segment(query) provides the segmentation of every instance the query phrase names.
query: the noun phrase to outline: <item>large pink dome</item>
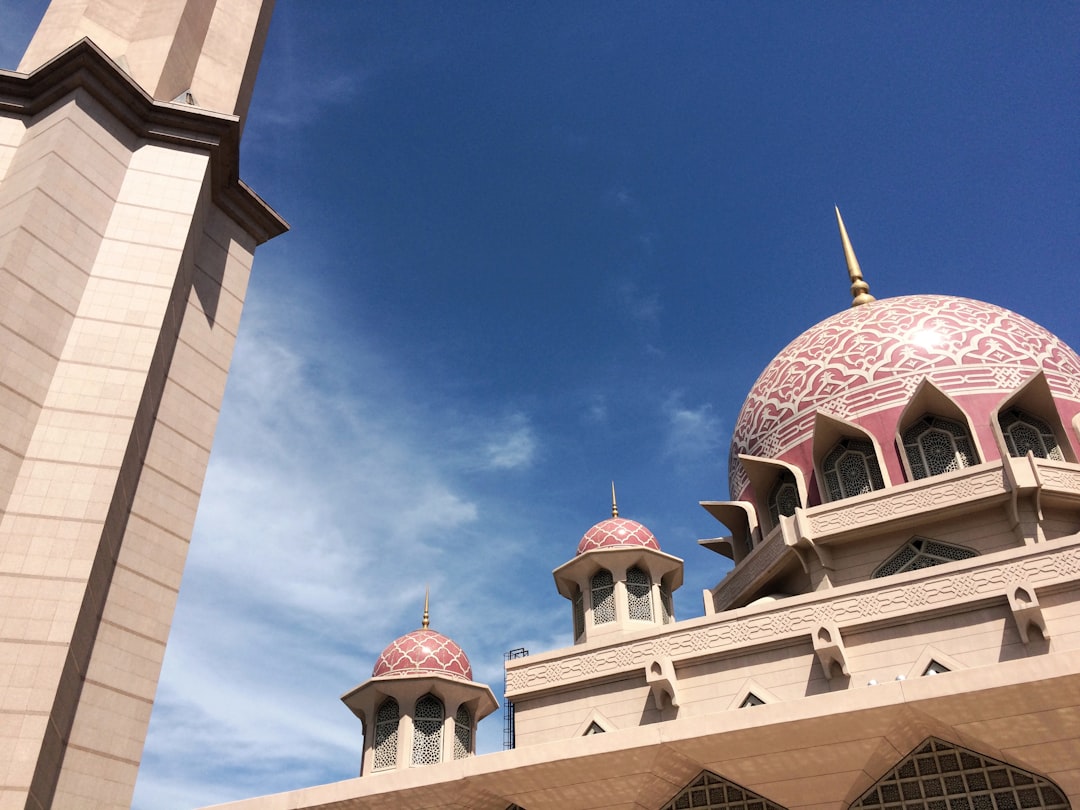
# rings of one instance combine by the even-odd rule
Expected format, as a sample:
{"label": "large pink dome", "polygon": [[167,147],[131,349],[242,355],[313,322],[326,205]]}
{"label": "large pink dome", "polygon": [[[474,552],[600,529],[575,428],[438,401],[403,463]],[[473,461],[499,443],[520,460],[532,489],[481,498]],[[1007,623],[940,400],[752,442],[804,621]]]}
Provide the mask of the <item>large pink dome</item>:
{"label": "large pink dome", "polygon": [[641,524],[629,519],[614,517],[596,524],[585,533],[578,545],[577,554],[601,548],[624,547],[645,547],[660,551],[660,546],[652,532]]}
{"label": "large pink dome", "polygon": [[[980,414],[971,413],[973,419],[989,418],[990,410],[1036,371],[1043,370],[1054,397],[1074,404],[1067,418],[1075,415],[1080,398],[1080,359],[1072,349],[1044,328],[1004,308],[968,299],[933,295],[913,295],[882,300],[845,310],[810,328],[783,349],[758,378],[744,404],[734,428],[729,469],[729,483],[732,499],[745,499],[749,480],[736,456],[742,454],[784,460],[802,467],[809,478],[813,471],[810,450],[816,408],[876,432],[862,421],[866,416],[901,411],[925,376],[950,397],[981,401]],[[887,431],[880,427],[883,447],[892,443]]]}
{"label": "large pink dome", "polygon": [[439,674],[470,681],[472,677],[471,665],[463,650],[452,640],[430,629],[419,629],[401,636],[383,650],[373,669],[373,677],[422,675]]}

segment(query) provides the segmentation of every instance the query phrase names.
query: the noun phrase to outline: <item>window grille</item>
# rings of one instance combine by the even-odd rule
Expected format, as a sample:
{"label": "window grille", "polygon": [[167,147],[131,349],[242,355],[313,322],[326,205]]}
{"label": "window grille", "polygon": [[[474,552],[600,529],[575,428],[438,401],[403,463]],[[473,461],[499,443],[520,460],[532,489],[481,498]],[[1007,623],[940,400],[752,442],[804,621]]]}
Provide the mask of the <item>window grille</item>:
{"label": "window grille", "polygon": [[632,620],[653,622],[652,600],[651,596],[652,586],[651,579],[647,572],[636,566],[627,570],[626,581],[629,618]]}
{"label": "window grille", "polygon": [[771,491],[768,504],[773,526],[779,525],[779,516],[793,516],[796,508],[802,506],[794,476],[790,472],[785,470],[779,477]]}
{"label": "window grille", "polygon": [[846,438],[841,440],[825,458],[822,467],[830,500],[839,500],[884,488],[883,479],[877,457],[872,443],[868,441]]}
{"label": "window grille", "polygon": [[574,637],[575,641],[581,639],[584,633],[585,626],[584,613],[584,604],[583,595],[580,589],[575,589],[572,599]]}
{"label": "window grille", "polygon": [[1030,450],[1035,457],[1060,461],[1066,461],[1053,431],[1047,423],[1028,413],[1014,408],[999,415],[999,422],[1010,455],[1014,457],[1025,457]]}
{"label": "window grille", "polygon": [[590,582],[593,610],[593,620],[595,625],[616,621],[616,615],[614,599],[614,582],[611,572],[602,569],[591,578]]}
{"label": "window grille", "polygon": [[746,697],[741,703],[739,708],[744,708],[762,705],[765,705],[765,701],[758,697],[758,696],[751,692]]}
{"label": "window grille", "polygon": [[916,537],[909,541],[874,571],[870,578],[879,578],[909,571],[931,567],[949,562],[971,558],[978,555],[975,551],[963,547],[924,538]]}
{"label": "window grille", "polygon": [[785,808],[710,772],[706,771],[685,788],[671,801],[663,806],[661,810],[748,810],[785,810]]}
{"label": "window grille", "polygon": [[383,770],[392,768],[396,765],[398,741],[399,721],[399,709],[397,701],[391,698],[384,701],[377,710],[374,734],[374,743],[373,770]]}
{"label": "window grille", "polygon": [[1070,805],[1060,789],[1049,780],[1006,763],[935,738],[930,738],[904,759],[850,806],[854,809],[869,808],[916,810],[951,810],[956,807],[971,810],[1002,810],[1006,808],[1039,808],[1043,810],[1068,810]]}
{"label": "window grille", "polygon": [[472,749],[472,719],[468,708],[463,705],[458,708],[455,717],[454,759],[462,759],[470,756]]}
{"label": "window grille", "polygon": [[674,615],[671,588],[661,580],[660,589],[660,597],[663,616],[663,623],[668,624],[674,622]]}
{"label": "window grille", "polygon": [[977,463],[972,440],[966,426],[958,422],[927,414],[905,431],[902,436],[903,445],[914,479],[920,479],[968,467]]}
{"label": "window grille", "polygon": [[414,711],[414,730],[412,756],[412,765],[426,765],[440,762],[442,753],[442,738],[444,711],[442,702],[432,694],[426,694],[417,701]]}

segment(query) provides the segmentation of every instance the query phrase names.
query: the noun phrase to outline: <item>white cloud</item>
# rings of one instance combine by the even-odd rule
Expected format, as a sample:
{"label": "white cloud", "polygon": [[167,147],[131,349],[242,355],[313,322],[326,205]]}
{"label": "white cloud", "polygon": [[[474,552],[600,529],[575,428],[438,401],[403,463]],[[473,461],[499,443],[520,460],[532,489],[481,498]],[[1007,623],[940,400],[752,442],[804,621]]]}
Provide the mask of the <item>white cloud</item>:
{"label": "white cloud", "polygon": [[721,423],[718,417],[714,414],[712,404],[706,403],[693,408],[684,404],[681,392],[675,392],[668,397],[663,406],[666,423],[664,450],[666,456],[677,464],[692,464],[715,457],[721,446]]}
{"label": "white cloud", "polygon": [[508,418],[495,435],[486,445],[484,455],[486,466],[492,469],[515,469],[529,466],[534,459],[537,442],[532,428],[525,415],[518,413]]}

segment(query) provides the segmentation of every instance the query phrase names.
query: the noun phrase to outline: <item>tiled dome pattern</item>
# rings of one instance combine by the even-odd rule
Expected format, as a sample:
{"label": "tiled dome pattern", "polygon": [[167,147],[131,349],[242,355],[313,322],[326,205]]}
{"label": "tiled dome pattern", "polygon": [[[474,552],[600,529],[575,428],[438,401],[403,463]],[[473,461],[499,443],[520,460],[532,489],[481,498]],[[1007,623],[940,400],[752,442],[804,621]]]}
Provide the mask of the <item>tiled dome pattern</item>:
{"label": "tiled dome pattern", "polygon": [[732,498],[739,498],[749,482],[736,457],[739,453],[777,459],[812,436],[814,410],[819,407],[843,419],[858,422],[861,417],[904,405],[924,375],[949,395],[1008,393],[1041,367],[1054,396],[1080,402],[1080,359],[1068,345],[1039,325],[1008,310],[987,303],[951,296],[917,295],[886,299],[845,310],[808,329],[779,353],[758,378],[744,404],[733,431],[729,475]]}
{"label": "tiled dome pattern", "polygon": [[373,669],[373,677],[441,674],[468,681],[472,680],[471,665],[463,650],[452,640],[433,630],[420,629],[401,636],[383,650]]}
{"label": "tiled dome pattern", "polygon": [[659,551],[660,546],[653,534],[645,526],[632,520],[614,517],[596,524],[585,533],[578,545],[577,555],[596,549],[625,546],[647,547]]}

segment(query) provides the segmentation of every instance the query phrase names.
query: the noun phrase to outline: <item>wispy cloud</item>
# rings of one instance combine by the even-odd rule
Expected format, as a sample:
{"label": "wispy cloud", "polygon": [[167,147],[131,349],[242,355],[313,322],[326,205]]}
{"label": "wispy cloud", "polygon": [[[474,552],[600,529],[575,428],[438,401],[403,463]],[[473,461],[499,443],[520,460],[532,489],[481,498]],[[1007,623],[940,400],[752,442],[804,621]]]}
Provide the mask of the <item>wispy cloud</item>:
{"label": "wispy cloud", "polygon": [[484,450],[484,459],[488,468],[502,470],[528,467],[534,460],[537,444],[533,430],[526,416],[517,412],[509,417],[488,442]]}
{"label": "wispy cloud", "polygon": [[664,448],[665,455],[677,465],[691,465],[715,457],[721,448],[722,430],[720,419],[714,414],[712,404],[705,403],[694,407],[684,405],[682,392],[675,392],[668,397],[663,406],[666,425]]}
{"label": "wispy cloud", "polygon": [[619,284],[616,290],[617,298],[621,311],[637,322],[652,325],[658,323],[662,309],[657,293],[643,291],[638,283],[630,280],[626,280]]}

